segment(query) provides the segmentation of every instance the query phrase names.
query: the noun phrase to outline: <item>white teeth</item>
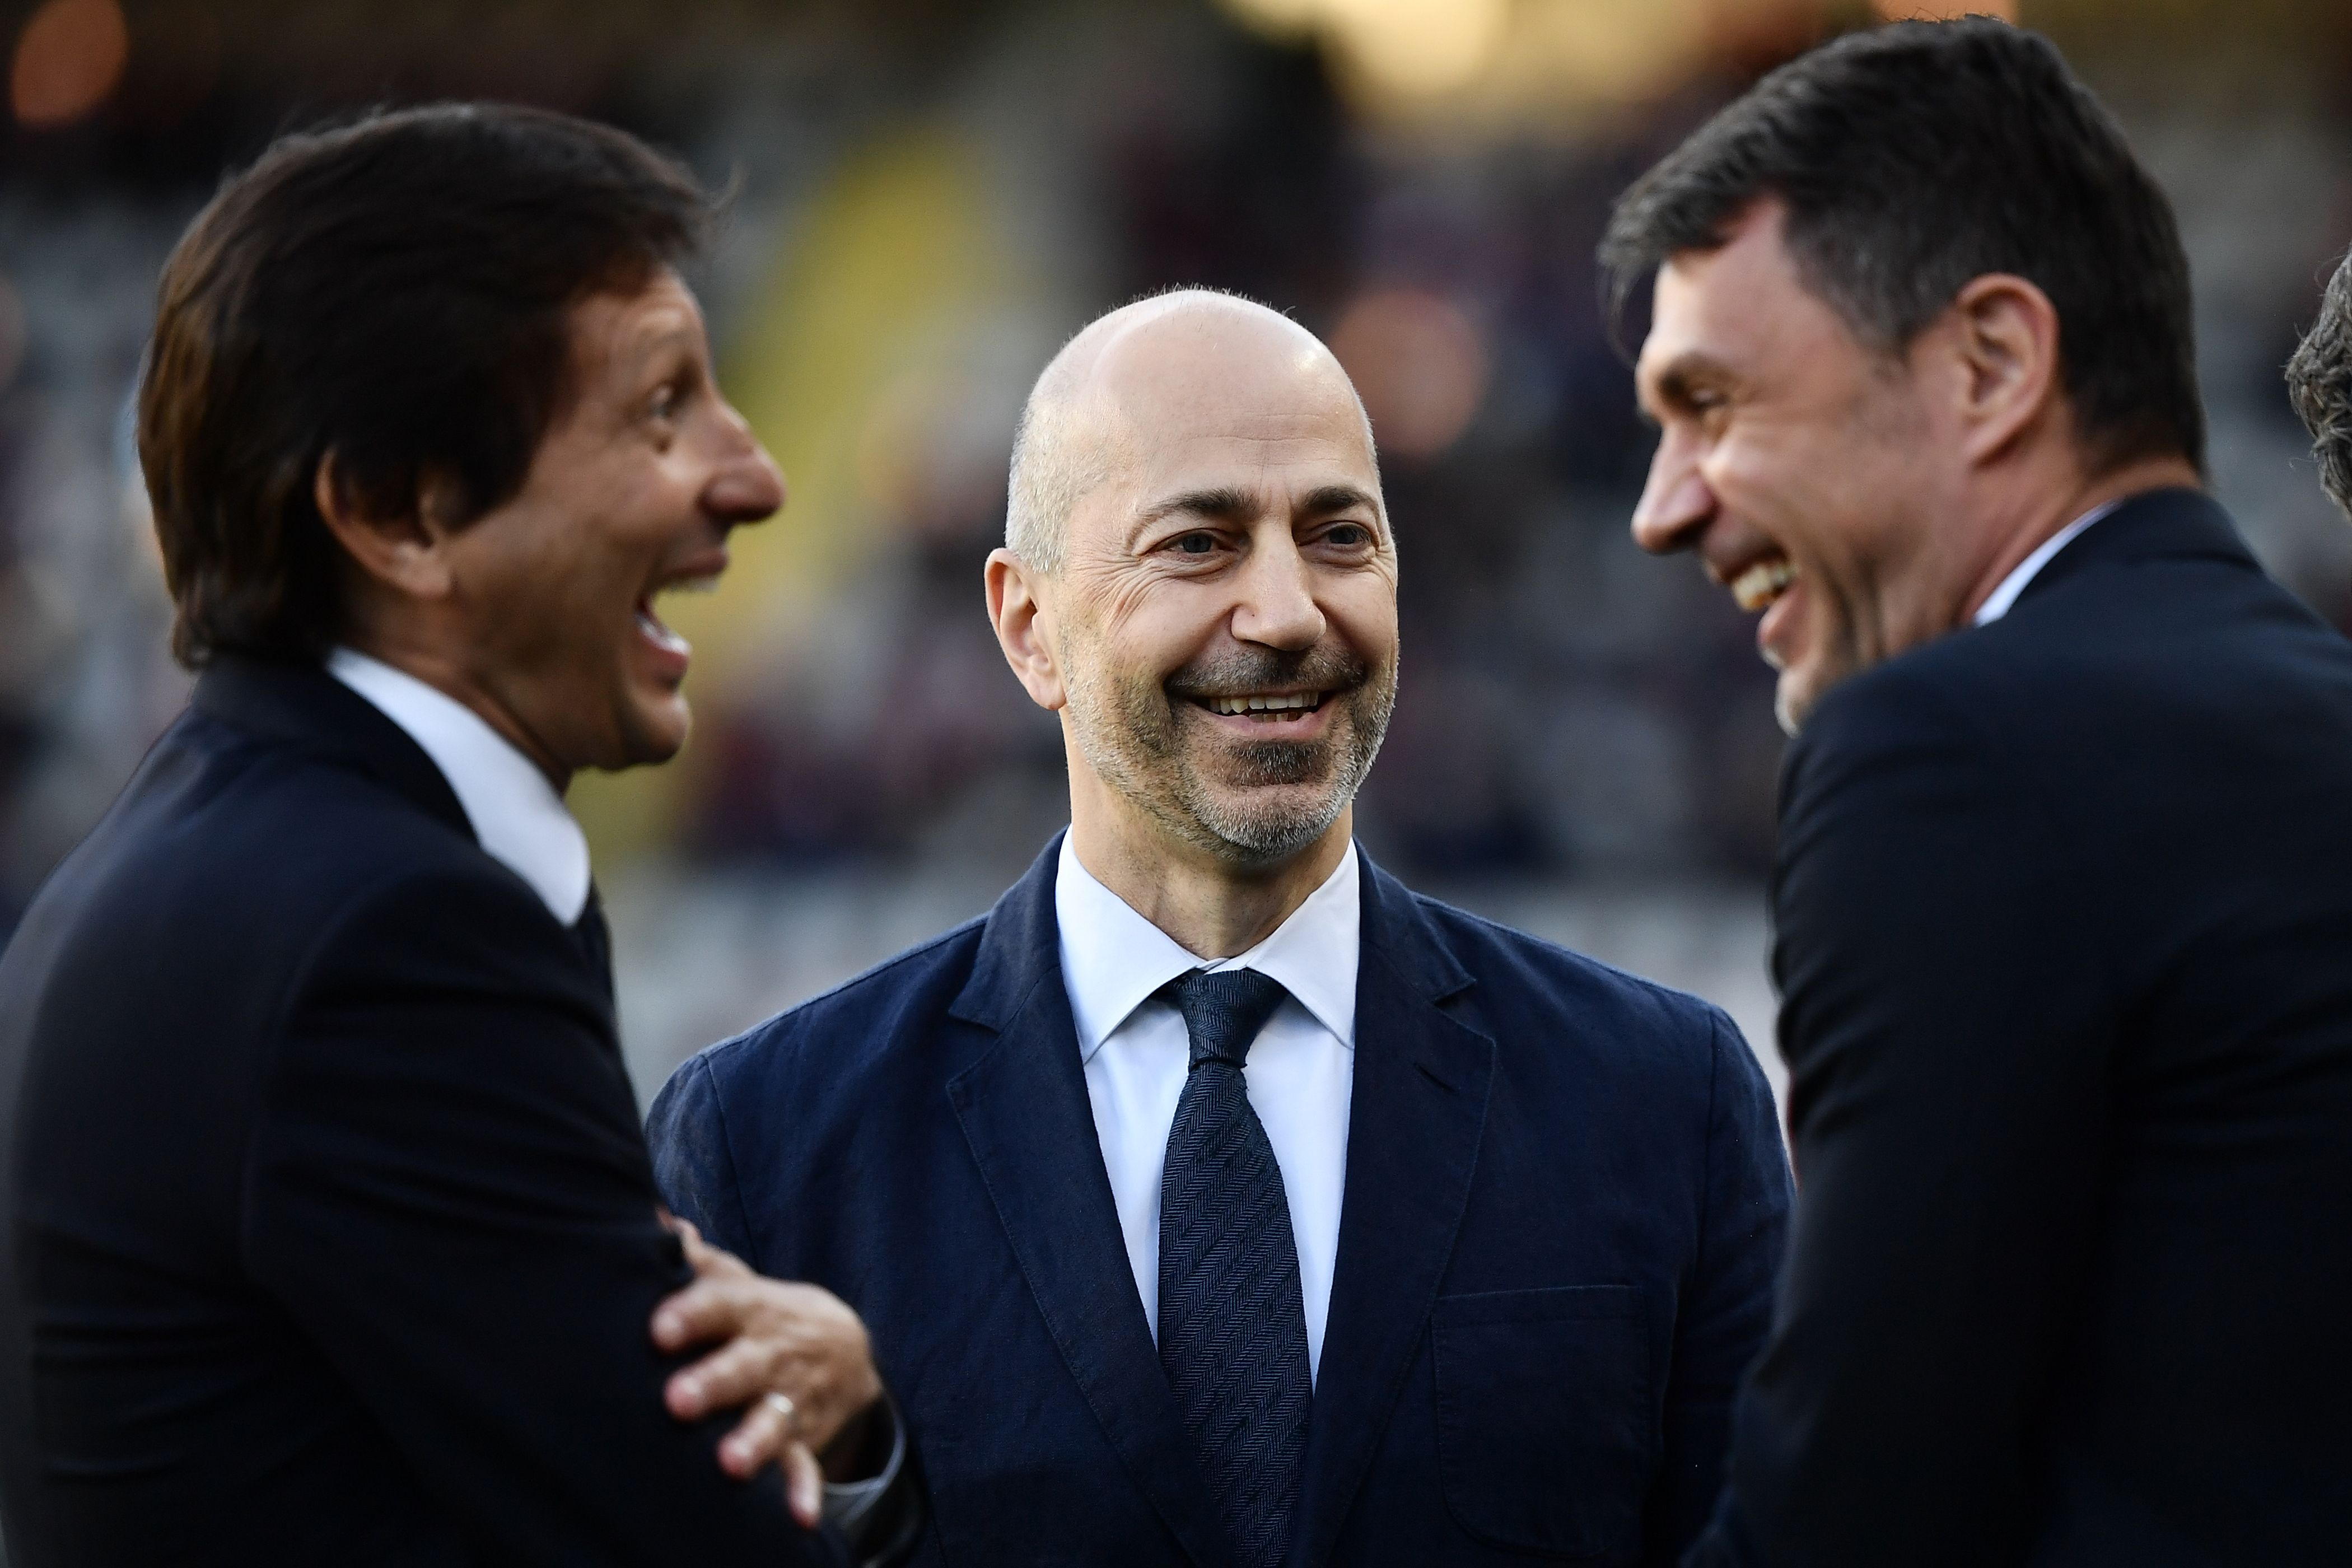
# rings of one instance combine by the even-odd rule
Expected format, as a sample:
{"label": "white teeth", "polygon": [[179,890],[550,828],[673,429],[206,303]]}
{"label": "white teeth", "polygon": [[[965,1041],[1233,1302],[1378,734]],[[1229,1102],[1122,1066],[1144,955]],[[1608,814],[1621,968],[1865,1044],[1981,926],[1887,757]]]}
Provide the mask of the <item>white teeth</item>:
{"label": "white teeth", "polygon": [[715,572],[674,579],[655,588],[637,603],[636,623],[640,633],[649,641],[667,651],[682,656],[690,653],[690,644],[661,621],[654,613],[652,607],[654,601],[670,593],[709,594],[718,587],[719,574]]}
{"label": "white teeth", "polygon": [[636,625],[641,634],[649,641],[669,652],[683,655],[690,653],[690,645],[681,637],[664,625],[647,611],[640,608],[636,616]]}
{"label": "white teeth", "polygon": [[1228,716],[1238,716],[1252,712],[1276,712],[1313,709],[1320,703],[1322,694],[1314,692],[1266,696],[1215,697],[1205,700],[1213,711]]}
{"label": "white teeth", "polygon": [[1784,558],[1776,557],[1754,563],[1729,583],[1729,590],[1742,610],[1753,612],[1766,608],[1784,594],[1798,578],[1796,569]]}

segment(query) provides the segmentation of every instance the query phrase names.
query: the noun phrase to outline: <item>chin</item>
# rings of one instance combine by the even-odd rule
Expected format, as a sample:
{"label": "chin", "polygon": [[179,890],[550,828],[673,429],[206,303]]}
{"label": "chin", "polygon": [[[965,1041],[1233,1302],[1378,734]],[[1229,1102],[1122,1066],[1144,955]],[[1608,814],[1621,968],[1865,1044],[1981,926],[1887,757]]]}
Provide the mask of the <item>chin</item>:
{"label": "chin", "polygon": [[1775,718],[1786,736],[1793,738],[1797,735],[1809,705],[1801,705],[1784,679],[1776,690],[1774,704]]}
{"label": "chin", "polygon": [[639,701],[631,705],[627,731],[623,737],[623,754],[615,769],[665,763],[680,752],[691,731],[691,711],[683,697],[672,692],[655,701]]}
{"label": "chin", "polygon": [[1856,672],[1853,667],[1830,660],[1807,659],[1804,663],[1781,670],[1775,692],[1775,715],[1784,731],[1792,738],[1831,689],[1842,679]]}
{"label": "chin", "polygon": [[1215,791],[1209,798],[1195,802],[1192,815],[1208,833],[1224,858],[1238,863],[1262,868],[1285,863],[1311,848],[1324,837],[1348,804],[1328,789],[1261,788]]}

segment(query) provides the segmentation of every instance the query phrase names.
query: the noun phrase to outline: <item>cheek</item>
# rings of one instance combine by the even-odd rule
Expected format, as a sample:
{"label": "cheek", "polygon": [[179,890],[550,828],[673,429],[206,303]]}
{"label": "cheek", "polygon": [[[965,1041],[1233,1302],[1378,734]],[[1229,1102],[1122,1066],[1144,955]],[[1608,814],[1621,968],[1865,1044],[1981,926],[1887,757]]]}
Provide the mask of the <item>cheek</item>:
{"label": "cheek", "polygon": [[566,550],[562,523],[553,514],[537,509],[526,513],[508,513],[483,520],[462,535],[464,555],[458,576],[478,623],[492,637],[504,640],[532,635],[544,637],[557,631],[550,611],[569,593],[583,565],[575,551]]}
{"label": "cheek", "polygon": [[1399,643],[1397,604],[1393,574],[1364,573],[1318,595],[1331,631],[1353,651],[1376,668],[1393,662]]}
{"label": "cheek", "polygon": [[1759,531],[1815,577],[1848,578],[1857,554],[1864,550],[1873,520],[1885,510],[1882,497],[1886,489],[1873,444],[1822,426],[1765,430],[1721,444],[1708,481],[1726,512]]}
{"label": "cheek", "polygon": [[1211,584],[1138,574],[1112,584],[1096,601],[1096,642],[1124,678],[1159,680],[1182,668],[1206,648],[1232,608],[1222,591]]}
{"label": "cheek", "polygon": [[1769,523],[1784,515],[1805,510],[1808,498],[1823,473],[1825,456],[1833,444],[1803,428],[1784,424],[1755,422],[1730,432],[1714,447],[1702,465],[1702,474],[1720,501],[1738,511]]}

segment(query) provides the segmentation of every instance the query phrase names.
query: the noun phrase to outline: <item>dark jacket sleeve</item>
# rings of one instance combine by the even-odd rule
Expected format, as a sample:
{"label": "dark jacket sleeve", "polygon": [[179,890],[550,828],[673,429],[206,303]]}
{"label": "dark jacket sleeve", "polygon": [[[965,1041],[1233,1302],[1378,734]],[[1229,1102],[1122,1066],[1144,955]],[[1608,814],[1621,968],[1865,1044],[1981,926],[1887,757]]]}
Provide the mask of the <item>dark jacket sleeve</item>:
{"label": "dark jacket sleeve", "polygon": [[1791,1195],[1787,1160],[1769,1085],[1736,1026],[1719,1011],[1709,1008],[1711,1075],[1699,1247],[1678,1310],[1666,1400],[1663,1467],[1647,1505],[1645,1562],[1674,1563],[1705,1524],[1720,1492],[1736,1388],[1766,1341]]}
{"label": "dark jacket sleeve", "polygon": [[1738,1408],[1726,1512],[1694,1562],[1926,1567],[2014,1561],[2023,1549],[2036,1423],[2079,1287],[2105,1130],[2104,1068],[2114,1026],[2103,956],[2091,948],[2070,841],[1992,729],[1924,683],[1884,671],[1830,700],[1793,752],[1782,808],[1782,858],[1774,897],[1783,1050],[1791,1068],[1790,1124],[1801,1195],[1772,1339]]}
{"label": "dark jacket sleeve", "polygon": [[677,1423],[662,1403],[669,1363],[651,1344],[648,1325],[656,1302],[691,1279],[676,1242],[658,1223],[651,1173],[616,1045],[585,968],[527,890],[482,875],[416,876],[371,897],[323,935],[289,1019],[248,1150],[244,1247],[249,1272],[349,1384],[432,1497],[474,1541],[483,1560],[519,1564],[808,1564],[835,1562],[835,1549],[792,1524],[773,1472],[747,1484],[727,1479],[715,1457],[727,1420]]}
{"label": "dark jacket sleeve", "polygon": [[708,1062],[697,1056],[677,1069],[656,1097],[646,1121],[656,1183],[671,1212],[693,1223],[710,1242],[748,1259],[756,1258],[732,1159],[723,1106]]}
{"label": "dark jacket sleeve", "polygon": [[[707,1239],[759,1267],[763,1260],[750,1231],[719,1084],[706,1058],[697,1056],[676,1071],[656,1096],[646,1121],[657,1184],[671,1212],[693,1223]],[[929,1504],[912,1437],[904,1429],[896,1405],[886,1397],[883,1408],[888,1426],[872,1439],[886,1452],[895,1442],[900,1460],[887,1487],[852,1520],[842,1519],[842,1534],[859,1563],[877,1568],[909,1561],[929,1517]]]}

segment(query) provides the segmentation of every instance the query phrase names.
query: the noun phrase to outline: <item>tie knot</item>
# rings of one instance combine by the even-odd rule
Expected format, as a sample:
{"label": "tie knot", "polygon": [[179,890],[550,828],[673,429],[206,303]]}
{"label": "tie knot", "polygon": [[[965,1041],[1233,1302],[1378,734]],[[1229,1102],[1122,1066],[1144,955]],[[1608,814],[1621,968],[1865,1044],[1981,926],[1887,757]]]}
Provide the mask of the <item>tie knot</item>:
{"label": "tie knot", "polygon": [[1167,991],[1184,1019],[1191,1045],[1191,1067],[1197,1068],[1209,1059],[1223,1061],[1238,1068],[1243,1066],[1255,1037],[1287,994],[1281,983],[1254,970],[1192,971],[1170,983]]}

